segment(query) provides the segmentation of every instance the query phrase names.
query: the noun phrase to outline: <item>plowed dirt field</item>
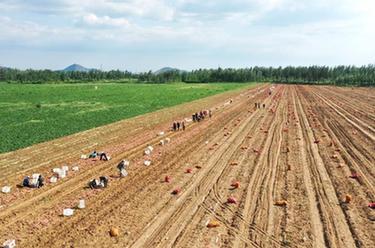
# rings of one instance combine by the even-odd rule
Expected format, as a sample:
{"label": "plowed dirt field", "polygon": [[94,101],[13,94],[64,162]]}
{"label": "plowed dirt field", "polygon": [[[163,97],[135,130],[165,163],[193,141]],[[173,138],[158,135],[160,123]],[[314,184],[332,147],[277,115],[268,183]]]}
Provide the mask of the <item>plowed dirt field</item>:
{"label": "plowed dirt field", "polygon": [[[134,118],[0,155],[0,186],[12,185],[12,192],[0,195],[0,244],[8,239],[15,239],[18,247],[306,247],[375,247],[375,210],[368,206],[375,198],[375,89],[275,85],[265,84],[239,91],[232,91]],[[189,122],[185,131],[173,132],[169,130],[174,119],[191,118],[191,114],[202,109],[211,109],[213,116],[200,122]],[[38,190],[18,187],[24,176],[40,172],[47,178],[46,185]],[[69,171],[68,176],[52,184],[47,179],[53,175],[52,169],[66,165],[79,167],[79,171]],[[104,189],[90,189],[86,187],[89,180],[103,175],[109,177],[109,186]],[[112,160],[80,159],[81,154],[87,154],[94,150],[107,152]],[[127,178],[119,178],[116,166],[122,158],[130,161]],[[86,199],[86,209],[76,209],[72,217],[62,217],[63,208],[75,208],[80,199]],[[155,147],[151,155],[143,155],[148,144]],[[119,230],[118,237],[111,237],[109,232],[112,227]],[[256,101],[265,104],[265,108],[255,108]],[[170,142],[162,146],[159,141],[168,137]],[[149,167],[142,164],[146,159],[153,161]],[[161,130],[165,132],[164,136],[157,135]],[[176,189],[181,191],[177,194],[171,194]],[[163,179],[170,176],[170,183]],[[344,198],[352,198],[349,203]]]}

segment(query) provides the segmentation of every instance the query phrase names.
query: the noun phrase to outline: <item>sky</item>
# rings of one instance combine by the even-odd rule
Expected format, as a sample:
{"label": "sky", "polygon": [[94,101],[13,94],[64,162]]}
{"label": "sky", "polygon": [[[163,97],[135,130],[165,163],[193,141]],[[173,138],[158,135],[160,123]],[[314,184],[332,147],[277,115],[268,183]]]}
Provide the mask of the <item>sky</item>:
{"label": "sky", "polygon": [[116,69],[138,72],[161,69],[164,65],[187,70],[202,68],[237,68],[254,66],[343,65],[366,65],[375,63],[375,0],[173,0],[0,0],[0,66],[24,69],[62,69],[71,64],[77,63],[89,68],[96,68],[105,70]]}

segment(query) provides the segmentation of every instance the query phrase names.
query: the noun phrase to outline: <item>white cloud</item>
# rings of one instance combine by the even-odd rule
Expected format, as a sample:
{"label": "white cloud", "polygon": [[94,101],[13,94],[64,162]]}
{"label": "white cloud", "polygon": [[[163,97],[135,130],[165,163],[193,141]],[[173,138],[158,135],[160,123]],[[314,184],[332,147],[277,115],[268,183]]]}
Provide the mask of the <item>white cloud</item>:
{"label": "white cloud", "polygon": [[147,18],[165,21],[172,20],[175,13],[175,9],[171,6],[164,0],[127,0],[123,1],[109,0],[84,0],[78,1],[70,0],[66,0],[66,4],[70,6],[70,10],[71,9],[75,10],[76,14],[81,14],[87,12],[98,14],[115,15],[120,15],[130,17],[136,17]]}
{"label": "white cloud", "polygon": [[108,46],[109,42],[125,50],[137,45],[140,52],[146,50],[159,56],[161,61],[164,57],[157,53],[163,51],[186,50],[186,54],[196,54],[207,57],[203,61],[211,60],[214,65],[220,56],[229,64],[239,65],[241,56],[246,61],[255,61],[263,64],[288,63],[336,63],[371,63],[371,56],[375,58],[375,47],[371,44],[375,37],[373,30],[375,23],[375,16],[372,12],[375,8],[375,1],[371,0],[207,0],[122,0],[57,0],[53,1],[41,0],[0,0],[1,14],[12,18],[0,17],[0,48],[3,40],[8,44],[23,43],[29,46],[36,44],[41,48],[55,46],[56,50],[69,48],[69,44],[103,52],[110,50],[114,46]]}
{"label": "white cloud", "polygon": [[83,19],[84,22],[90,25],[105,25],[112,26],[121,27],[129,25],[129,21],[127,19],[123,18],[112,18],[108,16],[105,16],[99,17],[94,14],[91,13],[84,16]]}

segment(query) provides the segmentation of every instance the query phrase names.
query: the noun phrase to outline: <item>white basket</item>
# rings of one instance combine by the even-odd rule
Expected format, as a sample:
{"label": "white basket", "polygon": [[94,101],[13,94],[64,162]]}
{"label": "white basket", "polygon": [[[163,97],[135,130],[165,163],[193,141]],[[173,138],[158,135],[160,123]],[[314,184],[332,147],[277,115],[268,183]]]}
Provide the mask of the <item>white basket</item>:
{"label": "white basket", "polygon": [[162,132],[158,132],[160,133],[157,135],[162,136],[165,134],[164,131],[160,131]]}
{"label": "white basket", "polygon": [[151,161],[149,160],[145,160],[144,163],[145,166],[150,166],[151,165]]}
{"label": "white basket", "polygon": [[83,199],[79,200],[78,207],[80,209],[84,209],[85,207],[85,201],[86,200]]}
{"label": "white basket", "polygon": [[77,166],[75,166],[71,168],[73,169],[71,170],[75,171],[79,171],[79,167]]}
{"label": "white basket", "polygon": [[14,240],[8,240],[4,242],[2,246],[4,248],[15,248],[16,246],[16,241]]}
{"label": "white basket", "polygon": [[65,178],[66,176],[66,171],[61,169],[58,174],[58,177],[61,178]]}
{"label": "white basket", "polygon": [[36,187],[38,184],[38,178],[31,178],[30,180],[30,184],[32,187]]}
{"label": "white basket", "polygon": [[41,174],[36,173],[32,175],[33,180],[34,179],[38,179],[40,175]]}
{"label": "white basket", "polygon": [[63,211],[63,216],[68,216],[66,217],[71,216],[74,214],[74,210],[69,208],[65,209]]}
{"label": "white basket", "polygon": [[2,187],[2,191],[1,189],[2,193],[10,193],[11,189],[11,187],[9,186],[6,186]]}
{"label": "white basket", "polygon": [[52,183],[56,183],[57,181],[57,177],[54,177],[54,176],[50,178],[50,182]]}
{"label": "white basket", "polygon": [[82,159],[87,159],[89,157],[87,155],[83,154],[79,157]]}
{"label": "white basket", "polygon": [[170,141],[170,138],[166,138],[165,141],[167,143],[171,142]]}
{"label": "white basket", "polygon": [[148,149],[147,148],[144,152],[145,155],[150,155],[151,153],[152,152]]}
{"label": "white basket", "polygon": [[121,176],[124,177],[128,176],[128,172],[124,169],[120,171]]}
{"label": "white basket", "polygon": [[146,148],[152,152],[154,148],[151,146],[149,146]]}

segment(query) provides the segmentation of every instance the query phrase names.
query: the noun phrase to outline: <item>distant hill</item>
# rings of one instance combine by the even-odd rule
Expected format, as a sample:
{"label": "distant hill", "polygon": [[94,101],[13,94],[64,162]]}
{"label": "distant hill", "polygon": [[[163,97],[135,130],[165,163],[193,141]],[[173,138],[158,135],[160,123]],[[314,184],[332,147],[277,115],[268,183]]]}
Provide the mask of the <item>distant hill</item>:
{"label": "distant hill", "polygon": [[154,74],[159,75],[157,74],[162,74],[168,72],[176,71],[182,73],[185,71],[176,68],[168,67],[164,67],[154,72]]}
{"label": "distant hill", "polygon": [[74,71],[81,72],[88,72],[94,69],[89,69],[82,66],[78,64],[73,64],[69,66],[64,69],[63,70],[63,71],[68,72]]}
{"label": "distant hill", "polygon": [[0,69],[10,69],[8,67],[0,66]]}

